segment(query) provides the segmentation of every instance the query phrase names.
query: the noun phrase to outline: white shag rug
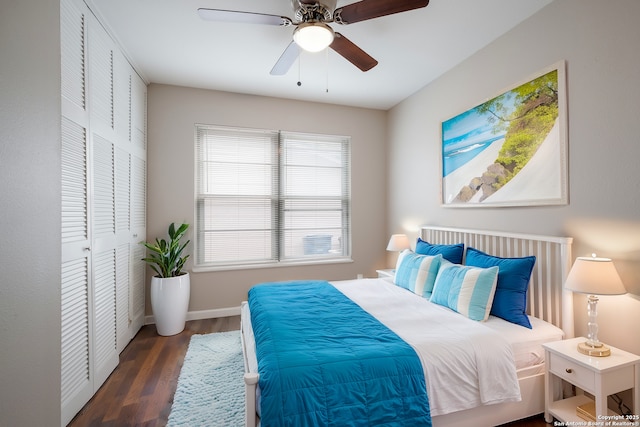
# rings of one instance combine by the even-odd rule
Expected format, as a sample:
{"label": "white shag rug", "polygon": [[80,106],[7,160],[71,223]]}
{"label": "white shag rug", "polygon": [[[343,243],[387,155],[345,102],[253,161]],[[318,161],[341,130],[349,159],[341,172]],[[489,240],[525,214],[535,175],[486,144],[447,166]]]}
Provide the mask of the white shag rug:
{"label": "white shag rug", "polygon": [[244,425],[244,369],[239,330],[201,335],[192,335],[179,377],[178,383],[167,425],[171,427],[195,427],[204,426],[239,427]]}

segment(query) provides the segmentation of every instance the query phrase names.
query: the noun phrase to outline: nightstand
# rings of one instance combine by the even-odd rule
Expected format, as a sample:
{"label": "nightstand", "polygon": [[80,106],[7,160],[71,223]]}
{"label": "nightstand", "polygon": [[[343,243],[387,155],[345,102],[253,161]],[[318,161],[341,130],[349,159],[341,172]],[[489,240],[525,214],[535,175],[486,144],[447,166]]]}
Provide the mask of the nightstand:
{"label": "nightstand", "polygon": [[379,270],[376,270],[377,274],[378,274],[378,278],[394,278],[395,274],[395,269],[383,269]]}
{"label": "nightstand", "polygon": [[[607,409],[607,396],[632,388],[632,413],[637,415],[640,411],[640,356],[629,353],[611,346],[611,355],[607,357],[591,357],[578,352],[577,347],[578,343],[587,340],[584,338],[576,338],[544,344],[545,354],[545,421],[551,423],[554,417],[562,422],[587,422],[576,414],[576,407],[594,401],[580,391],[589,392],[595,399],[596,422],[607,423],[603,415],[616,415]],[[570,398],[555,400],[556,396],[562,396],[562,379],[577,387],[577,395]]]}

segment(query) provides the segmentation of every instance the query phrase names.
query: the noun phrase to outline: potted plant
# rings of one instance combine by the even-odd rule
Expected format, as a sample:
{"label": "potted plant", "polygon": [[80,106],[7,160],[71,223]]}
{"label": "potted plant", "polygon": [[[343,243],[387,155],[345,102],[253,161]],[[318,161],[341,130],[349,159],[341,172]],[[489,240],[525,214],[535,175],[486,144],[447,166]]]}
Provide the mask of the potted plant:
{"label": "potted plant", "polygon": [[158,334],[165,336],[175,335],[184,330],[188,308],[190,293],[190,277],[188,272],[183,272],[182,269],[189,255],[182,256],[182,253],[191,240],[181,243],[182,238],[188,229],[189,224],[182,224],[177,229],[173,222],[168,229],[169,240],[155,238],[155,243],[140,242],[149,250],[148,256],[142,259],[157,273],[152,277],[150,292],[152,309]]}

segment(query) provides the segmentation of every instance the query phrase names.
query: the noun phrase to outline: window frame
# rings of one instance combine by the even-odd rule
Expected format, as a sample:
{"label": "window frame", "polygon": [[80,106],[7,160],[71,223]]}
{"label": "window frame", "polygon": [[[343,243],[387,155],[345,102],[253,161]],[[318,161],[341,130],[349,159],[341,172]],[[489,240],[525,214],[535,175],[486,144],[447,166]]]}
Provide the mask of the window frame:
{"label": "window frame", "polygon": [[[193,272],[280,267],[307,265],[330,264],[353,262],[351,240],[352,236],[351,213],[352,208],[351,191],[351,137],[347,136],[295,132],[275,130],[233,127],[195,123],[194,146],[194,243]],[[204,251],[202,224],[201,210],[205,209],[200,205],[208,198],[202,196],[200,192],[201,167],[202,161],[199,150],[200,145],[199,134],[203,129],[224,132],[273,132],[277,134],[276,144],[273,148],[271,154],[275,159],[275,172],[277,176],[272,181],[276,187],[271,193],[275,196],[271,207],[273,227],[271,242],[273,249],[273,257],[252,261],[242,260],[216,263],[200,261],[204,258],[200,251]],[[285,234],[292,229],[287,228],[284,220],[285,212],[284,177],[283,152],[285,138],[298,138],[315,140],[332,144],[341,143],[341,165],[339,169],[341,173],[340,217],[341,221],[340,254],[328,253],[319,256],[311,255],[285,257]],[[314,198],[312,194],[307,198]]]}

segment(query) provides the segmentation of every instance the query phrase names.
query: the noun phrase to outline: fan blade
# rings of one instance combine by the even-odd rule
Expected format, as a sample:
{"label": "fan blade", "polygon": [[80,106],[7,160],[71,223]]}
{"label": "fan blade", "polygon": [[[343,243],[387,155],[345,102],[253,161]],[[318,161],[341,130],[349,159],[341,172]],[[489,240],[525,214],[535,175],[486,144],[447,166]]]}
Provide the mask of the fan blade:
{"label": "fan blade", "polygon": [[411,10],[425,7],[429,4],[429,0],[363,0],[358,2],[350,4],[335,10],[334,15],[335,22],[341,24],[349,24],[362,21],[393,14]]}
{"label": "fan blade", "polygon": [[226,22],[241,23],[260,24],[278,26],[287,26],[292,24],[291,19],[281,16],[247,12],[212,9],[199,8],[198,11],[199,16],[204,20]]}
{"label": "fan blade", "polygon": [[293,40],[285,50],[275,64],[270,72],[271,75],[285,75],[298,57],[300,52],[300,48]]}
{"label": "fan blade", "polygon": [[369,70],[377,65],[378,61],[373,58],[348,39],[336,31],[334,39],[330,47],[354,65],[364,72]]}

